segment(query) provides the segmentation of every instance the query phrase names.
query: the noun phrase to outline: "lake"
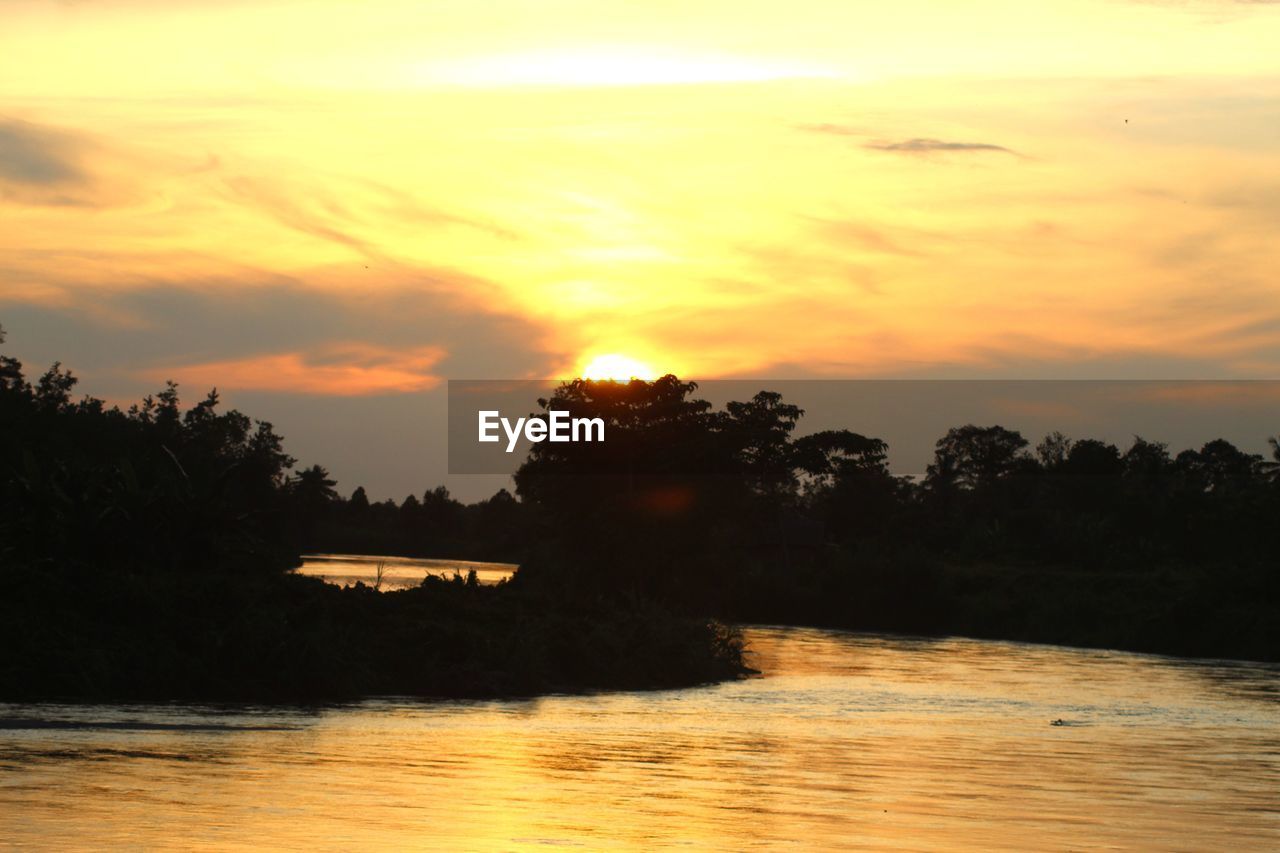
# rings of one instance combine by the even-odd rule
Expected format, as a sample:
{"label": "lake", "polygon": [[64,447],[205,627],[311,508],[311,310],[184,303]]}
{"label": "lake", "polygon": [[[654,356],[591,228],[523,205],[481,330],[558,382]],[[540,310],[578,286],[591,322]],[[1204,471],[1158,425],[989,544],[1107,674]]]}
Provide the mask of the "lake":
{"label": "lake", "polygon": [[1280,847],[1280,668],[1272,665],[1181,660],[1145,655],[960,639],[928,640],[797,628],[747,627],[758,678],[685,690],[499,701],[413,701],[389,698],[319,709],[128,706],[0,705],[0,832],[7,843],[56,849],[103,846],[213,848],[402,849],[753,847],[1043,849],[1118,847],[1212,849]]}

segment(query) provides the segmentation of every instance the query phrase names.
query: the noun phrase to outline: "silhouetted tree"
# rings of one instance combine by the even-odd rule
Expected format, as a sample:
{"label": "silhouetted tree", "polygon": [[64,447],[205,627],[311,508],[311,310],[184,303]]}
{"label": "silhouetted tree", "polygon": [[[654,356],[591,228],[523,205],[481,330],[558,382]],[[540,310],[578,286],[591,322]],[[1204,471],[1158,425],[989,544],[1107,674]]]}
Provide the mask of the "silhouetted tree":
{"label": "silhouetted tree", "polygon": [[792,434],[804,411],[795,405],[784,403],[781,395],[775,392],[760,391],[748,402],[728,402],[724,416],[718,419],[718,428],[748,483],[758,493],[772,501],[795,492],[798,482],[790,441]]}
{"label": "silhouetted tree", "polygon": [[1280,437],[1269,437],[1268,442],[1271,449],[1272,460],[1263,462],[1263,468],[1271,479],[1276,482],[1280,482]]}
{"label": "silhouetted tree", "polygon": [[1018,432],[998,426],[982,427],[967,425],[951,429],[936,445],[934,463],[927,468],[926,482],[941,480],[954,483],[962,488],[977,489],[991,484],[1017,470],[1027,458],[1023,452],[1028,443]]}
{"label": "silhouetted tree", "polygon": [[1054,431],[1046,436],[1036,447],[1036,457],[1043,468],[1047,471],[1052,471],[1065,463],[1072,446],[1072,440],[1059,431]]}
{"label": "silhouetted tree", "polygon": [[[343,500],[327,470],[317,464],[297,472],[271,425],[222,408],[216,390],[185,411],[174,383],[123,413],[89,397],[74,401],[75,377],[57,364],[31,384],[16,359],[0,356],[0,565],[11,583],[36,571],[78,579],[66,588],[84,588],[85,576],[207,578],[237,572],[256,579],[278,577],[305,550],[520,560],[517,584],[535,600],[584,614],[653,596],[690,613],[779,622],[815,622],[881,630],[964,633],[1219,654],[1280,656],[1280,578],[1277,574],[1280,445],[1272,438],[1272,463],[1219,439],[1171,458],[1166,446],[1137,437],[1125,452],[1106,442],[1051,433],[1031,452],[1020,433],[998,426],[955,427],[939,440],[923,483],[890,474],[885,441],[843,429],[798,436],[803,411],[769,390],[717,410],[696,396],[697,386],[669,375],[654,382],[569,382],[538,403],[543,418],[556,409],[606,422],[605,443],[536,443],[516,475],[517,498],[505,490],[466,506],[441,486],[397,501],[371,502],[362,487]],[[307,642],[324,644],[329,619],[347,618],[331,612],[320,618]],[[249,625],[245,637],[277,637],[261,625]],[[425,636],[419,623],[398,623],[415,636]]]}

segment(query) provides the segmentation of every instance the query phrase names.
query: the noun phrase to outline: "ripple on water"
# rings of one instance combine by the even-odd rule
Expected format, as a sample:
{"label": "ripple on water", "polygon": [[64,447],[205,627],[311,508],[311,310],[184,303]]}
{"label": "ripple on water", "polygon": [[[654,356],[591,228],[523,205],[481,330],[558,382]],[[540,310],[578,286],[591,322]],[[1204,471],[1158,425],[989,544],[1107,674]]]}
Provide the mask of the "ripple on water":
{"label": "ripple on water", "polygon": [[759,626],[745,632],[763,677],[681,691],[549,697],[507,702],[422,702],[388,699],[314,710],[224,707],[0,705],[0,810],[8,842],[54,848],[77,844],[221,849],[234,846],[385,847],[686,846],[730,849],[797,842],[809,847],[1065,848],[1089,845],[1196,848],[1280,847],[1280,669],[1268,665],[1177,660],[1153,656],[958,639],[903,638]]}

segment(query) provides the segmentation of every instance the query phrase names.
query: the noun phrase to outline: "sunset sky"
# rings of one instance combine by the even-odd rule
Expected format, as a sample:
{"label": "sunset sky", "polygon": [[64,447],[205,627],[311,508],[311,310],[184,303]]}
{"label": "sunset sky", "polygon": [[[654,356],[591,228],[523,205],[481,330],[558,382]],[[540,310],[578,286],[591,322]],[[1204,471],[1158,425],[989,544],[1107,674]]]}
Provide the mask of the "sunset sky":
{"label": "sunset sky", "polygon": [[[60,358],[82,377],[84,390],[123,404],[176,378],[193,398],[215,382],[233,404],[276,423],[295,455],[330,466],[346,490],[367,479],[372,494],[401,496],[443,479],[443,461],[422,436],[440,417],[442,379],[568,376],[608,352],[689,377],[1276,377],[1280,369],[1280,4],[1265,2],[704,2],[213,2],[0,0],[0,320],[11,352],[35,371]],[[372,440],[386,450],[366,459],[349,448]]]}

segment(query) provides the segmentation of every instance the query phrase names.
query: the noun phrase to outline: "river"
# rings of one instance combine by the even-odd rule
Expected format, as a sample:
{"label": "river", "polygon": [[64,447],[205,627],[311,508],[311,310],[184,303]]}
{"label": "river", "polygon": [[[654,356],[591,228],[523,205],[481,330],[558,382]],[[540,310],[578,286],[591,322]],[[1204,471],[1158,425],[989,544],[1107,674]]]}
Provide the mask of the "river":
{"label": "river", "polygon": [[748,627],[745,633],[761,676],[733,683],[662,692],[547,697],[535,700],[426,702],[387,698],[317,709],[126,706],[0,705],[0,832],[7,843],[54,849],[107,846],[196,848],[434,849],[752,847],[1043,849],[1118,847],[1209,849],[1280,848],[1280,667],[962,639],[928,640],[796,628]]}
{"label": "river", "polygon": [[353,585],[357,582],[387,590],[401,589],[416,586],[428,575],[449,578],[456,574],[465,578],[470,572],[475,571],[479,583],[489,585],[510,578],[518,566],[514,564],[459,560],[343,554],[309,554],[302,557],[302,565],[295,570],[300,574],[317,577],[340,586]]}

